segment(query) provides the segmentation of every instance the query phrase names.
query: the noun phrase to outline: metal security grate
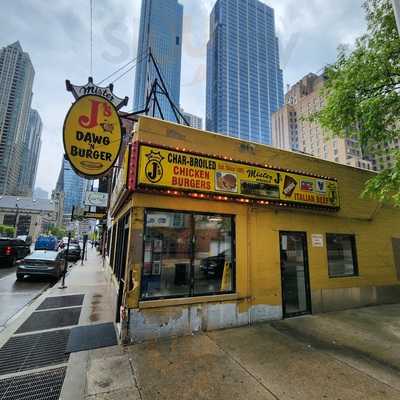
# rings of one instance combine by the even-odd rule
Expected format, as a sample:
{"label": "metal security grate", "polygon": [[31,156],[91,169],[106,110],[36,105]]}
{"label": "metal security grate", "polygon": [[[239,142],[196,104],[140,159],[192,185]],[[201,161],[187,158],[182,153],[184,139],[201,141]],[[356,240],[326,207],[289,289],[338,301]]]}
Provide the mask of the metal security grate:
{"label": "metal security grate", "polygon": [[67,362],[69,358],[69,354],[65,354],[68,340],[70,333],[68,328],[63,330],[45,332],[36,334],[11,337],[0,350],[0,375],[12,373]]}
{"label": "metal security grate", "polygon": [[61,296],[53,297],[49,297],[44,300],[39,306],[36,310],[43,310],[47,309],[67,307],[80,306],[83,304],[84,295],[83,294],[79,294],[77,295]]}
{"label": "metal security grate", "polygon": [[95,349],[105,347],[114,346],[118,344],[115,328],[113,323],[103,323],[103,324],[84,326],[79,326],[71,329],[71,331],[66,350],[69,353]]}
{"label": "metal security grate", "polygon": [[32,313],[30,317],[20,326],[16,333],[22,333],[43,330],[75,325],[78,324],[79,319],[81,311],[81,306],[76,308],[65,309],[59,310],[53,310],[36,312]]}
{"label": "metal security grate", "polygon": [[4,379],[0,381],[0,400],[58,400],[60,395],[65,376],[66,368],[63,367],[42,372]]}

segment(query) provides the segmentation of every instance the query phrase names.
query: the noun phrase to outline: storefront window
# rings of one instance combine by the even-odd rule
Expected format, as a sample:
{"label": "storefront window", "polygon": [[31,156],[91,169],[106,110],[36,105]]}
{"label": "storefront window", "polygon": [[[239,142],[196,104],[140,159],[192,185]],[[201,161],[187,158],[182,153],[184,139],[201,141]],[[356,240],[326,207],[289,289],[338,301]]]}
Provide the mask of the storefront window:
{"label": "storefront window", "polygon": [[230,217],[203,215],[194,215],[195,240],[194,265],[195,286],[194,284],[194,294],[218,293],[219,292],[232,291],[232,277],[233,273],[232,266],[232,221]]}
{"label": "storefront window", "polygon": [[327,234],[326,236],[328,259],[329,277],[341,277],[358,275],[356,252],[355,239],[354,235],[332,234]]}
{"label": "storefront window", "polygon": [[146,216],[141,293],[142,299],[195,296],[209,294],[225,293],[234,291],[233,229],[233,218],[219,215],[181,213],[147,210]]}

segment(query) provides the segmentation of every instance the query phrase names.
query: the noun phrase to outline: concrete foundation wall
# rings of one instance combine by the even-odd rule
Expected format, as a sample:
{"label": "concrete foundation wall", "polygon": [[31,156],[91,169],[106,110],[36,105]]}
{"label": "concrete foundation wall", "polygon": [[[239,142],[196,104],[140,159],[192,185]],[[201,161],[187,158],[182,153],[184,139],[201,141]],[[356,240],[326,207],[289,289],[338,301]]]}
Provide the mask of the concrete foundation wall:
{"label": "concrete foundation wall", "polygon": [[247,325],[268,320],[276,320],[282,318],[282,310],[281,306],[268,305],[259,305],[251,307],[246,311],[240,312],[238,303],[207,303],[205,304],[199,304],[169,307],[165,307],[154,309],[133,309],[129,310],[129,333],[130,341],[134,343],[174,336],[181,336],[188,335],[202,331],[208,331]]}
{"label": "concrete foundation wall", "polygon": [[312,309],[314,314],[319,313],[342,310],[382,304],[400,303],[400,285],[389,285],[387,286],[355,287],[349,288],[327,289],[320,289],[312,290],[311,294],[312,300]]}

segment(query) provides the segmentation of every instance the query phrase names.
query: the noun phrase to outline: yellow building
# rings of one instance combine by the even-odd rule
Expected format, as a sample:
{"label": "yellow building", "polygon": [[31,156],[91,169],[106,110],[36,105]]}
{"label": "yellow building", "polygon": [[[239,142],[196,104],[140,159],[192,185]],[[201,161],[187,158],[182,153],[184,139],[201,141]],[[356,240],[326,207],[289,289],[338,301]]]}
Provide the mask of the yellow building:
{"label": "yellow building", "polygon": [[113,194],[109,220],[108,251],[110,270],[119,289],[118,323],[121,315],[122,337],[135,341],[249,324],[256,322],[368,305],[400,301],[400,210],[360,197],[365,182],[373,173],[311,157],[239,140],[143,116],[136,125],[130,148],[126,152]]}

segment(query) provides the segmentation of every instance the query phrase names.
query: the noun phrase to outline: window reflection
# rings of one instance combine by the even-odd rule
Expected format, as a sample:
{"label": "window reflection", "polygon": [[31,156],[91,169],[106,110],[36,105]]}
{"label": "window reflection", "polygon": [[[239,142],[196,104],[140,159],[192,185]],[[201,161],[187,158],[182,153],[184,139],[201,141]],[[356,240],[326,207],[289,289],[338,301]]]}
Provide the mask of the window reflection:
{"label": "window reflection", "polygon": [[167,212],[159,211],[147,211],[144,243],[143,268],[141,288],[141,298],[177,297],[227,292],[234,291],[234,262],[232,253],[233,227],[233,218],[225,216]]}
{"label": "window reflection", "polygon": [[358,274],[357,268],[355,239],[354,235],[332,234],[327,234],[327,246],[328,258],[329,276],[331,277],[352,276]]}
{"label": "window reflection", "polygon": [[194,293],[199,294],[216,293],[221,292],[232,291],[233,272],[232,269],[232,226],[230,217],[202,215],[197,215],[194,217],[195,229],[195,249],[194,268],[195,280]]}
{"label": "window reflection", "polygon": [[190,243],[191,231],[190,214],[152,212],[147,214],[144,250],[144,258],[142,282],[142,297],[152,297],[183,296],[188,294],[189,290],[189,285],[191,254]]}

